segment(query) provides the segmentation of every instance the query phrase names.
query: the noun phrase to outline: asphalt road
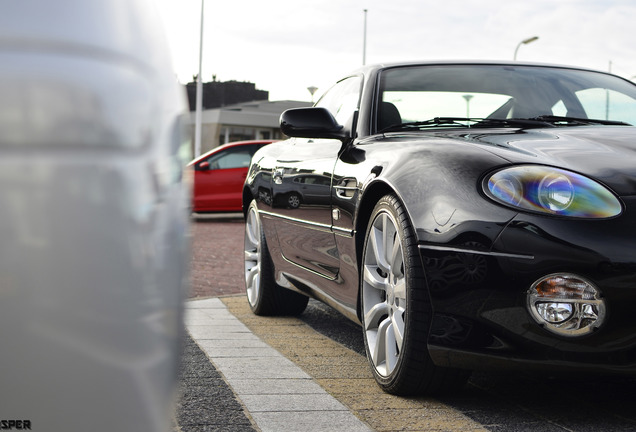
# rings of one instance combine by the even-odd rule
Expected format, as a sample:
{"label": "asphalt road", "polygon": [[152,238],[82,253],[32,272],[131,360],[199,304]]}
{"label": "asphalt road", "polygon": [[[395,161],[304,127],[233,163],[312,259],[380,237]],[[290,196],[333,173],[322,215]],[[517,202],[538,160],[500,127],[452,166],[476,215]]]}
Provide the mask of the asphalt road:
{"label": "asphalt road", "polygon": [[[567,377],[525,373],[481,373],[474,373],[466,388],[456,394],[438,400],[492,431],[636,431],[636,377],[608,377],[589,375]],[[191,338],[186,338],[180,377],[180,396],[177,408],[177,429],[183,431],[235,431],[258,430],[240,401]],[[192,298],[222,297],[241,294],[243,289],[242,270],[243,226],[242,219],[223,217],[195,218],[192,227]],[[364,347],[360,328],[326,306],[312,300],[308,308],[299,318],[311,328],[355,352],[364,355]],[[375,430],[415,430],[410,426],[412,417],[428,402],[426,398],[405,398],[389,397],[390,404],[408,402],[390,429]],[[411,416],[408,407],[413,407]]]}

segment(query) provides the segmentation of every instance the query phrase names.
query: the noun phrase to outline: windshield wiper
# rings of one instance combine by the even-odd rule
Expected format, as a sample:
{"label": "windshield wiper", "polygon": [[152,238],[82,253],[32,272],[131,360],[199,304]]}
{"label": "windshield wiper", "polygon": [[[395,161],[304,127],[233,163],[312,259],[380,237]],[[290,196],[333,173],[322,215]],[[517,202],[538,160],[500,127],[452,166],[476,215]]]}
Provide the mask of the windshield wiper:
{"label": "windshield wiper", "polygon": [[406,131],[414,129],[422,129],[436,127],[461,127],[466,128],[471,126],[466,122],[474,122],[482,120],[480,119],[476,119],[457,117],[436,117],[431,119],[423,121],[410,122],[391,125],[382,129],[378,133],[394,132],[399,131]]}
{"label": "windshield wiper", "polygon": [[540,118],[509,118],[505,119],[491,118],[482,118],[470,127],[476,128],[481,127],[503,127],[526,128],[551,127],[556,127],[556,125]]}
{"label": "windshield wiper", "polygon": [[556,125],[612,125],[631,126],[631,124],[624,122],[620,121],[597,119],[582,118],[565,116],[544,115],[536,117],[529,120],[536,120],[550,123]]}
{"label": "windshield wiper", "polygon": [[486,118],[472,125],[473,128],[480,127],[490,127],[495,126],[528,128],[545,127],[573,126],[590,125],[620,125],[631,126],[627,123],[618,121],[569,117],[549,115],[542,115],[537,117],[527,118],[510,118],[506,119]]}
{"label": "windshield wiper", "polygon": [[463,128],[486,127],[556,127],[553,123],[539,119],[521,119],[515,118],[507,119],[485,118],[453,117],[435,117],[435,118],[423,121],[411,122],[392,125],[381,130],[377,133],[395,132],[398,131],[406,131],[416,129],[422,129],[440,127],[459,127]]}
{"label": "windshield wiper", "polygon": [[531,128],[568,126],[591,125],[623,125],[630,126],[630,124],[618,121],[557,116],[549,115],[544,115],[531,118],[509,118],[505,119],[489,118],[449,117],[436,117],[429,120],[396,124],[386,127],[377,133],[382,133],[425,129],[442,127],[463,128],[511,127],[514,128]]}

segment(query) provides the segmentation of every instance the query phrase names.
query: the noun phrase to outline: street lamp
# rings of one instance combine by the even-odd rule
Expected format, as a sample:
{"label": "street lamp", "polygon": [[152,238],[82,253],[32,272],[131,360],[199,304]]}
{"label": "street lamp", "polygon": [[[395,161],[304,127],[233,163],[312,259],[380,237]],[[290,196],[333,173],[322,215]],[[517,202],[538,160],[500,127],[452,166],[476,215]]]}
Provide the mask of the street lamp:
{"label": "street lamp", "polygon": [[202,137],[201,138],[202,109],[202,70],[203,48],[204,11],[204,0],[201,0],[201,12],[200,35],[199,58],[199,72],[197,77],[196,88],[195,113],[195,133],[194,152],[194,156],[197,157],[201,154],[201,143]]}
{"label": "street lamp", "polygon": [[311,101],[313,104],[314,100],[314,95],[318,88],[314,86],[311,86],[306,89],[310,92],[312,100],[311,98]]}
{"label": "street lamp", "polygon": [[466,101],[466,117],[469,118],[470,118],[470,111],[469,106],[470,100],[475,96],[470,94],[466,94],[462,96]]}
{"label": "street lamp", "polygon": [[363,13],[364,11],[364,19],[363,40],[363,53],[362,66],[366,65],[366,55],[367,35],[367,14],[368,10],[364,8]]}
{"label": "street lamp", "polygon": [[517,46],[514,53],[514,61],[518,60],[517,59],[517,54],[518,50],[522,44],[528,44],[535,41],[539,39],[539,37],[538,36],[534,36],[521,41]]}

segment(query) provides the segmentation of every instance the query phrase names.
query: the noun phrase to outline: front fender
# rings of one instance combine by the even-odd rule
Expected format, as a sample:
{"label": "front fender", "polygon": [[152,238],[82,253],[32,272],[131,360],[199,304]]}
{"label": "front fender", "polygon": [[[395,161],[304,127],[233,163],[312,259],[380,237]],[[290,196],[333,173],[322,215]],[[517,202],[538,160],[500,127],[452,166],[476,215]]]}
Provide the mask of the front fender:
{"label": "front fender", "polygon": [[[391,191],[401,200],[407,210],[419,242],[425,244],[455,246],[477,240],[489,251],[503,229],[518,213],[494,203],[485,197],[481,189],[483,176],[495,168],[510,164],[505,160],[472,144],[457,143],[456,141],[427,139],[416,142],[398,142],[399,151],[393,147],[388,150],[367,151],[367,159],[375,159],[378,163],[373,166],[382,166],[372,180],[363,185],[361,202],[373,197],[368,201],[378,198],[378,191],[385,193]],[[368,210],[367,206],[360,205],[357,219],[363,219]]]}

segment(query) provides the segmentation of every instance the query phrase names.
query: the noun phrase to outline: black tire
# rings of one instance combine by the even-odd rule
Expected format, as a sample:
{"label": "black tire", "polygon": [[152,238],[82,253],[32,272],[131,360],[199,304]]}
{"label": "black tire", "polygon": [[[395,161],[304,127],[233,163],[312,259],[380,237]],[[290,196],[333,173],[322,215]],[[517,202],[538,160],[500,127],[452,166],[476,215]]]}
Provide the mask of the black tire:
{"label": "black tire", "polygon": [[427,349],[427,340],[432,312],[414,230],[405,209],[394,195],[386,195],[375,205],[365,236],[361,267],[360,289],[362,306],[363,333],[367,356],[376,381],[385,392],[398,395],[440,394],[450,392],[463,386],[470,375],[467,371],[445,368],[434,365]]}
{"label": "black tire", "polygon": [[255,200],[250,203],[246,216],[244,245],[246,293],[249,305],[254,314],[263,316],[286,315],[300,315],[305,309],[308,302],[308,297],[299,293],[284,288],[276,284],[274,268],[260,220]]}
{"label": "black tire", "polygon": [[300,207],[301,202],[302,202],[300,197],[301,196],[296,193],[293,192],[288,195],[286,199],[288,207],[294,209]]}

